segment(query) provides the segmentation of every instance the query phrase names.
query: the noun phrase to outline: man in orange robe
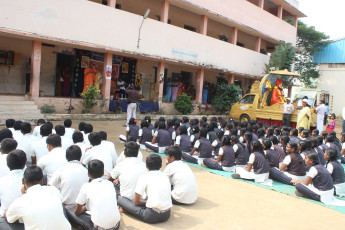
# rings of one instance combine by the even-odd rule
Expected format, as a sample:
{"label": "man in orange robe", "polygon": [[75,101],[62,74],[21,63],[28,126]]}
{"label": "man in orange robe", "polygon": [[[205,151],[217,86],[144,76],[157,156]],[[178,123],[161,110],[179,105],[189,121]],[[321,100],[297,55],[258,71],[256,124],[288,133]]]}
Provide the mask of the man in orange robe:
{"label": "man in orange robe", "polygon": [[89,68],[86,68],[84,71],[84,88],[82,93],[84,93],[88,86],[95,84],[95,79],[97,72],[96,68],[95,67],[94,63],[90,62]]}
{"label": "man in orange robe", "polygon": [[275,86],[272,92],[271,102],[271,106],[275,104],[276,103],[281,102],[285,102],[285,98],[283,92],[283,87],[282,85],[283,83],[281,79],[277,79],[275,83]]}

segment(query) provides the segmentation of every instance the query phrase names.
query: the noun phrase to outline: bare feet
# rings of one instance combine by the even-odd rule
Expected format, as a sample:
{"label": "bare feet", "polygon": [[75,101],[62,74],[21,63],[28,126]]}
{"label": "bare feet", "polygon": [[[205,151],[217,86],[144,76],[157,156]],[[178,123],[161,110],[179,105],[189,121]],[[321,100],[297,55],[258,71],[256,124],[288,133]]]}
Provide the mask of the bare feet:
{"label": "bare feet", "polygon": [[119,207],[119,211],[122,213],[129,213],[121,207],[117,206]]}

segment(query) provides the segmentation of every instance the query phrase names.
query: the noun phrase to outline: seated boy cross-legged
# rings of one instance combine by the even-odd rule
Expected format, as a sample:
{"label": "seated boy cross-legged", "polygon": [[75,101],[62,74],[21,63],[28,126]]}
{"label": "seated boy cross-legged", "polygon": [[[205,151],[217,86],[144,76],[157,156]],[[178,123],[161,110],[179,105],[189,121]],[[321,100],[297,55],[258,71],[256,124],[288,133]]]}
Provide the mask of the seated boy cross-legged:
{"label": "seated boy cross-legged", "polygon": [[[141,176],[138,181],[135,191],[134,202],[129,199],[125,197],[119,197],[118,201],[118,205],[124,210],[142,220],[148,223],[157,223],[167,221],[170,217],[170,208],[172,207],[171,194],[171,186],[168,178],[160,170],[162,163],[162,158],[158,155],[152,154],[147,157],[146,162],[146,166],[149,171],[147,174]],[[147,197],[146,201],[139,199],[146,193]]]}

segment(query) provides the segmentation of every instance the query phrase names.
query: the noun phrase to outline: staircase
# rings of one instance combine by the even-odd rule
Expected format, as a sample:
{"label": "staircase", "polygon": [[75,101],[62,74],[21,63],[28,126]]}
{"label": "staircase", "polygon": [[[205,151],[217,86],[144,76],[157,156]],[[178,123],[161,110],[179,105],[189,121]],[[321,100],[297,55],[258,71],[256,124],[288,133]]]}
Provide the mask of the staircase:
{"label": "staircase", "polygon": [[26,100],[24,96],[16,96],[4,95],[0,95],[0,125],[4,125],[6,120],[6,119],[11,118],[17,120],[19,120],[31,123],[32,125],[36,125],[36,123],[37,119],[44,118],[44,115],[41,114],[40,111],[34,101],[30,101]]}

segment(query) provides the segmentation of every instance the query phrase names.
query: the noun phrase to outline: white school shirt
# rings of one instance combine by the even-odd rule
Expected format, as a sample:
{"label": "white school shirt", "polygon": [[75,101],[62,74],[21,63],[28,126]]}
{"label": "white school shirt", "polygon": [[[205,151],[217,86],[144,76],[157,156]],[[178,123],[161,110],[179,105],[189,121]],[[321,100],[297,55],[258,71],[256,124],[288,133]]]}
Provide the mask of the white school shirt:
{"label": "white school shirt", "polygon": [[181,140],[181,136],[180,135],[176,137],[175,145],[180,145]]}
{"label": "white school shirt", "polygon": [[115,167],[117,158],[118,158],[116,150],[114,143],[111,142],[106,140],[104,140],[101,142],[101,146],[108,149],[110,151],[112,158],[112,167]]}
{"label": "white school shirt", "polygon": [[14,170],[10,171],[7,175],[1,178],[0,179],[0,197],[1,203],[0,212],[0,216],[3,216],[4,214],[7,210],[10,205],[14,200],[22,195],[21,190],[22,186],[22,180],[24,171],[21,169],[17,170]]}
{"label": "white school shirt", "polygon": [[32,144],[36,141],[40,139],[38,137],[33,135],[29,133],[28,133],[24,135],[23,136],[18,142],[18,148],[16,149],[20,149],[23,150],[26,154],[27,158],[27,162],[31,162],[32,151]]}
{"label": "white school shirt", "polygon": [[47,136],[45,136],[33,143],[31,147],[32,149],[32,153],[31,155],[32,157],[36,157],[36,162],[37,162],[45,155],[49,152],[47,147],[47,143],[46,142]]}
{"label": "white school shirt", "polygon": [[10,170],[7,165],[7,158],[8,154],[2,154],[0,151],[0,178],[6,176],[10,171]]}
{"label": "white school shirt", "polygon": [[28,188],[27,192],[13,202],[6,213],[8,223],[12,223],[19,219],[24,221],[25,230],[35,230],[39,229],[60,230],[71,230],[71,226],[70,224],[64,215],[63,210],[61,203],[61,196],[59,192],[55,187],[51,186],[42,186],[38,184]]}
{"label": "white school shirt", "polygon": [[322,117],[322,119],[327,111],[327,106],[326,108],[325,104],[322,104],[318,106],[315,110],[317,112],[317,116],[320,117]]}
{"label": "white school shirt", "polygon": [[142,196],[145,194],[147,195],[146,208],[154,208],[163,211],[170,209],[172,207],[171,192],[171,186],[168,177],[159,170],[150,171],[139,178],[135,191],[138,194]]}
{"label": "white school shirt", "polygon": [[40,132],[40,127],[42,126],[36,126],[33,131],[32,135],[34,136],[41,137]]}
{"label": "white school shirt", "polygon": [[103,178],[105,179],[108,179],[108,177],[113,168],[112,165],[112,159],[111,152],[106,148],[100,145],[96,145],[98,146],[94,146],[85,153],[82,163],[86,166],[87,166],[90,161],[96,159],[102,161],[104,165],[104,174]]}
{"label": "white school shirt", "polygon": [[284,164],[286,164],[288,166],[291,162],[291,157],[292,156],[288,155],[284,158],[283,163]]}
{"label": "white school shirt", "polygon": [[20,130],[14,130],[13,132],[12,130],[13,139],[17,141],[18,143],[19,141],[23,136],[23,135]]}
{"label": "white school shirt", "polygon": [[88,137],[90,133],[86,133],[88,134],[84,134],[84,143],[88,145],[91,145],[89,140]]}
{"label": "white school shirt", "polygon": [[68,148],[72,145],[74,144],[72,138],[69,137],[65,135],[64,136],[60,136],[61,138],[61,144],[63,149],[67,150],[67,148]]}
{"label": "white school shirt", "polygon": [[217,140],[215,140],[212,142],[212,146],[215,147],[216,147],[218,143]]}
{"label": "white school shirt", "polygon": [[76,200],[76,203],[82,205],[86,205],[87,210],[90,211],[91,219],[93,223],[98,226],[106,229],[115,227],[121,218],[117,205],[116,193],[112,182],[100,178],[96,178],[89,183],[85,184],[81,187],[80,191]]}
{"label": "white school shirt", "polygon": [[229,130],[225,130],[224,135],[225,136],[226,135],[230,135],[230,131]]}
{"label": "white school shirt", "polygon": [[200,142],[201,141],[197,140],[194,145],[194,148],[199,148],[200,144]]}
{"label": "white school shirt", "polygon": [[82,154],[81,161],[82,161],[85,154],[86,149],[92,147],[88,145],[86,145],[86,144],[82,142],[78,142],[78,143],[73,144],[76,145],[80,147],[82,152]]}
{"label": "white school shirt", "polygon": [[75,129],[73,128],[69,128],[65,127],[65,136],[70,137],[72,140],[73,133],[74,135]]}
{"label": "white school shirt", "polygon": [[[116,164],[118,164],[124,160],[125,158],[126,160],[126,156],[124,155],[124,151],[122,151],[118,158],[117,157]],[[141,151],[138,151],[137,161],[142,162],[143,162],[143,155]]]}
{"label": "white school shirt", "polygon": [[143,162],[138,161],[136,157],[127,157],[120,163],[115,166],[111,173],[112,178],[117,179],[115,178],[119,178],[120,184],[120,192],[121,196],[123,196],[131,200],[134,200],[135,190],[137,182],[140,176],[146,173],[147,173],[146,164]]}
{"label": "white school shirt", "polygon": [[53,175],[48,183],[49,185],[54,186],[59,189],[62,197],[62,203],[65,205],[75,205],[75,201],[83,184],[88,183],[89,179],[87,170],[78,160],[73,160],[66,165],[58,169]]}
{"label": "white school shirt", "polygon": [[57,148],[52,149],[49,153],[44,156],[37,162],[37,166],[39,166],[42,170],[44,175],[47,175],[47,180],[48,182],[51,178],[54,172],[58,170],[60,168],[68,164],[66,157],[66,150],[60,147],[55,147]]}
{"label": "white school shirt", "polygon": [[192,204],[197,200],[198,194],[198,188],[197,184],[196,179],[192,171],[188,165],[179,160],[175,160],[169,164],[165,168],[164,173],[170,180],[170,182],[173,187],[173,189],[171,193],[173,198],[177,201],[181,203],[188,204]]}

